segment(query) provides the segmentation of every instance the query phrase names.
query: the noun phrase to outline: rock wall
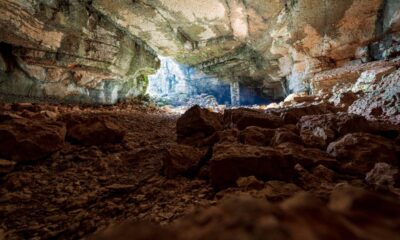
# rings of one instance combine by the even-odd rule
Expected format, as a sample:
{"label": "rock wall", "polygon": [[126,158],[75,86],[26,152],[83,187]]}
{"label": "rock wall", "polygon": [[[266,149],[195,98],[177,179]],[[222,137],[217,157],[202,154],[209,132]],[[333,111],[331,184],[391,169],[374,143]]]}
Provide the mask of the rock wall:
{"label": "rock wall", "polygon": [[35,100],[76,101],[104,103],[114,103],[120,98],[139,94],[145,91],[146,83],[142,81],[144,77],[159,67],[159,61],[155,52],[142,41],[118,26],[93,8],[90,1],[72,0],[32,1],[6,0],[0,2],[0,57],[0,100],[5,101]]}
{"label": "rock wall", "polygon": [[145,40],[149,45],[162,55],[172,57],[180,62],[194,66],[206,72],[244,83],[250,80],[262,90],[274,92],[275,97],[281,97],[293,92],[311,91],[311,81],[315,74],[345,65],[383,59],[397,54],[397,33],[400,28],[400,5],[397,0],[275,0],[271,1],[255,0],[204,0],[200,1],[186,0],[182,1],[160,0],[121,1],[116,5],[106,0],[96,0],[92,3],[98,10],[129,31]]}
{"label": "rock wall", "polygon": [[[8,60],[6,52],[6,62],[13,62],[19,71],[6,70],[8,78],[36,80],[48,82],[60,82],[66,79],[68,88],[52,84],[43,88],[34,87],[34,91],[48,94],[54,92],[70,92],[102,99],[114,98],[142,90],[146,84],[137,83],[145,77],[136,77],[149,73],[140,69],[157,68],[159,64],[155,55],[171,57],[179,62],[199,69],[209,74],[239,82],[243,85],[254,84],[259,91],[272,93],[275,98],[283,97],[293,92],[312,92],[329,89],[314,89],[313,78],[319,73],[340,67],[396,57],[400,51],[400,2],[395,0],[243,0],[121,0],[117,2],[106,0],[33,0],[27,1],[5,0],[0,3],[0,26],[4,29],[0,35],[0,41],[6,43],[16,60]],[[8,92],[16,92],[10,83],[6,88]],[[331,84],[320,84],[330,88]],[[25,85],[44,85],[30,83]]]}

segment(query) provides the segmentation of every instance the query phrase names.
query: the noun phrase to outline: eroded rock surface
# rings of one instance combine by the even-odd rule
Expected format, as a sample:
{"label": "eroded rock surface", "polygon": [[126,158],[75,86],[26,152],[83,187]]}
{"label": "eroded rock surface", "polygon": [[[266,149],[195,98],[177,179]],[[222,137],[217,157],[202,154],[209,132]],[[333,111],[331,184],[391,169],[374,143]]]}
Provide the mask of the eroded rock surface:
{"label": "eroded rock surface", "polygon": [[[0,5],[1,16],[0,25],[3,30],[0,39],[2,43],[0,65],[2,77],[8,80],[0,84],[0,91],[9,94],[1,97],[8,99],[35,96],[48,99],[52,97],[66,101],[114,102],[119,99],[145,92],[147,76],[160,66],[157,55],[171,57],[182,63],[190,65],[211,75],[246,85],[249,81],[263,90],[268,97],[283,98],[289,93],[328,91],[339,82],[355,82],[362,72],[373,66],[387,66],[387,62],[369,65],[368,61],[381,61],[399,56],[399,3],[395,0],[354,0],[344,1],[328,0],[268,1],[214,0],[193,1],[142,0],[138,1],[122,0],[117,3],[101,0],[46,1],[38,0],[23,2],[15,0],[5,0]],[[337,71],[331,69],[343,66],[346,70]],[[389,71],[379,71],[376,76]],[[360,69],[359,64],[365,64]]]}
{"label": "eroded rock surface", "polygon": [[0,153],[1,157],[18,162],[25,162],[36,161],[44,158],[59,150],[63,147],[66,133],[66,128],[64,123],[60,122],[55,122],[43,120],[37,122],[26,119],[16,119],[0,123]]}

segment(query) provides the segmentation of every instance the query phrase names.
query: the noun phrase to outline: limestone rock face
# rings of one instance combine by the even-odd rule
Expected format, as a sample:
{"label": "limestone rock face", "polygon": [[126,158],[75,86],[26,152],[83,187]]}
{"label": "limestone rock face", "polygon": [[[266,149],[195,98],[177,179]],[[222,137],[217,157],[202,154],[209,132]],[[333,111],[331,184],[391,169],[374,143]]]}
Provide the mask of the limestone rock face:
{"label": "limestone rock face", "polygon": [[378,117],[382,117],[397,124],[400,124],[400,99],[399,95],[400,89],[400,71],[398,70],[394,72],[386,77],[381,79],[374,85],[372,91],[368,91],[365,95],[357,100],[350,106],[349,111],[353,113],[366,116],[366,117],[374,119]]}
{"label": "limestone rock face", "polygon": [[0,3],[0,26],[2,30],[0,34],[1,49],[0,53],[1,57],[5,62],[5,66],[0,71],[2,81],[0,85],[0,91],[4,100],[15,100],[36,97],[42,100],[54,100],[112,103],[130,94],[139,94],[147,83],[141,80],[146,75],[158,67],[159,63],[155,52],[143,42],[117,26],[105,16],[93,8],[90,1],[80,1],[76,0],[68,1],[27,1],[5,0]]}
{"label": "limestone rock face", "polygon": [[0,123],[0,154],[2,158],[19,162],[34,162],[44,158],[61,149],[64,143],[66,128],[64,123],[44,120],[31,122],[29,119],[15,119],[13,120],[7,121]]}

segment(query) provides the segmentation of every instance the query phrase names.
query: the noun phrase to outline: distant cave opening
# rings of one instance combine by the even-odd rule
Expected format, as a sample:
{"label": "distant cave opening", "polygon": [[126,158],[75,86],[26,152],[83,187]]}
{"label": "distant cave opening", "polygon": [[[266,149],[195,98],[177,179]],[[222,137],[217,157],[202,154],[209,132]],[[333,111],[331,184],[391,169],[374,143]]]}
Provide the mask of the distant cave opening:
{"label": "distant cave opening", "polygon": [[199,105],[203,107],[217,107],[218,105],[233,106],[238,106],[261,105],[271,103],[271,99],[267,98],[262,88],[258,88],[253,86],[248,86],[238,81],[233,81],[229,79],[225,79],[205,73],[192,67],[179,63],[168,57],[160,57],[161,61],[160,69],[153,75],[149,75],[149,85],[147,91],[148,94],[159,103],[163,105],[180,106],[186,106]]}

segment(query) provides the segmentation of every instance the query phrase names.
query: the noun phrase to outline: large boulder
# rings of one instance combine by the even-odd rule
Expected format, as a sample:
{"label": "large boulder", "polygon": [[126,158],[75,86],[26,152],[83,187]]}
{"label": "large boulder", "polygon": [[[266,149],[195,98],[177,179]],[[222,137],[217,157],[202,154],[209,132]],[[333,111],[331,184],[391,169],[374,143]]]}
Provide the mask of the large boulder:
{"label": "large boulder", "polygon": [[210,111],[206,109],[202,109],[197,105],[191,108],[182,115],[178,120],[176,125],[176,129],[179,142],[183,142],[188,139],[202,139],[210,136],[223,128],[219,114]]}
{"label": "large boulder", "polygon": [[44,158],[61,149],[64,144],[66,128],[64,123],[43,120],[41,121],[31,121],[27,119],[16,119],[8,121],[0,123],[0,157],[19,162],[33,162]]}
{"label": "large boulder", "polygon": [[174,144],[167,147],[165,151],[165,155],[163,157],[163,166],[162,170],[164,175],[169,178],[173,178],[179,176],[189,176],[193,175],[200,166],[201,161],[205,157],[206,151],[200,149],[185,145]]}
{"label": "large boulder", "polygon": [[291,180],[293,173],[293,164],[290,159],[284,158],[280,152],[269,147],[263,147],[239,144],[219,144],[214,146],[211,162],[210,174],[212,185],[217,188],[223,188],[235,185],[236,180],[240,177],[254,176],[258,179],[263,180]]}
{"label": "large boulder", "polygon": [[75,118],[73,117],[67,120],[67,139],[73,143],[85,145],[89,146],[91,145],[95,145],[114,144],[122,142],[125,135],[125,131],[119,126],[115,123],[109,119],[100,117],[92,116],[94,117],[82,118]]}
{"label": "large boulder", "polygon": [[353,133],[347,135],[335,142],[333,142],[328,146],[327,151],[330,155],[337,158],[341,163],[341,169],[358,174],[366,174],[373,168],[376,163],[383,162],[390,164],[397,165],[398,163],[398,155],[396,145],[391,141],[383,137],[365,133]]}

